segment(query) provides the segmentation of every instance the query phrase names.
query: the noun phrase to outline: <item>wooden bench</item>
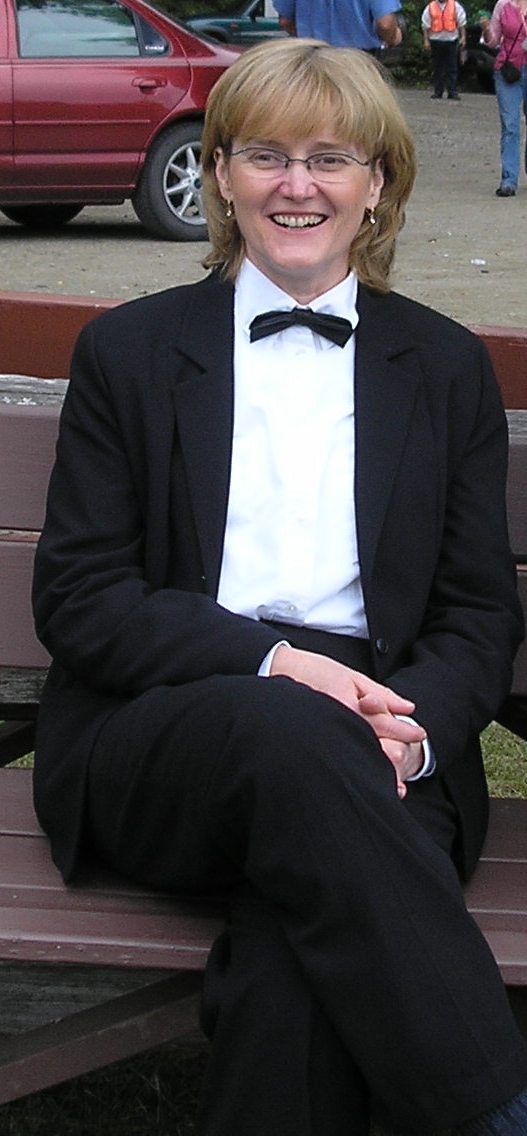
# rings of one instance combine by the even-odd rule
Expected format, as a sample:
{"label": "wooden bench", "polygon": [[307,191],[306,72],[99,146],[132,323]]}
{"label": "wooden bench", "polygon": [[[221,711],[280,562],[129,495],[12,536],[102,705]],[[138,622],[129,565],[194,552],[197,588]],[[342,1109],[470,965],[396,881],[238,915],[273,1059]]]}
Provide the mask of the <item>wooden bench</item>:
{"label": "wooden bench", "polygon": [[[30,770],[1,768],[0,773],[0,1104],[168,1041],[188,1043],[197,1039],[196,1008],[203,969],[211,943],[223,924],[221,906],[212,902],[192,902],[138,888],[103,872],[77,880],[75,887],[65,888],[50,859],[47,842],[36,821],[31,800]],[[102,304],[80,304],[36,296],[26,302],[46,315],[37,339],[46,338],[44,378],[0,378],[0,721],[0,766],[4,766],[32,748],[39,696],[49,659],[34,637],[29,599],[34,547],[42,521],[45,495],[54,447],[69,350],[81,324]],[[507,800],[492,802],[491,825],[483,859],[467,893],[468,904],[491,945],[522,1021],[527,1025],[527,801]],[[527,476],[523,473],[527,443],[527,410],[509,411],[511,442],[509,505],[513,546],[517,554],[520,591],[527,611]],[[521,648],[516,665],[514,691],[503,710],[502,721],[527,738],[527,648]],[[506,367],[514,357],[516,370],[505,377],[519,400],[527,375],[527,333],[507,333]],[[23,326],[28,355],[18,345],[5,355],[14,371],[34,370],[38,343],[31,339],[30,326],[13,318],[10,331]],[[0,299],[0,360],[4,352],[1,296]],[[27,318],[24,296],[14,304]],[[502,350],[504,341],[493,328],[492,334]]]}

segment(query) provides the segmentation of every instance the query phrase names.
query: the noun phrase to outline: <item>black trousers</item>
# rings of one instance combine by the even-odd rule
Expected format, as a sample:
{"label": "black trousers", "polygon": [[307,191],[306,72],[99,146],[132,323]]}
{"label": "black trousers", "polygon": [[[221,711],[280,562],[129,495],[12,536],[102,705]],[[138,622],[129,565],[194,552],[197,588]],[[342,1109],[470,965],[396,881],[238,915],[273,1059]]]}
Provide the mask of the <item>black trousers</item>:
{"label": "black trousers", "polygon": [[411,786],[408,802],[398,800],[393,773],[369,726],[334,700],[284,678],[213,676],[184,686],[155,688],[122,706],[101,732],[91,761],[88,821],[95,845],[107,862],[135,879],[180,892],[227,891],[231,898],[231,922],[213,951],[205,982],[203,1019],[214,1041],[199,1123],[202,1136],[364,1136],[372,1116],[391,1130],[425,1136],[501,1103],[527,1085],[527,1050],[513,1022],[495,961],[467,911],[448,849],[455,835],[455,816],[436,779]]}
{"label": "black trousers", "polygon": [[448,95],[457,94],[457,82],[458,64],[457,60],[459,41],[443,41],[430,39],[433,74],[434,94],[441,96],[446,88]]}

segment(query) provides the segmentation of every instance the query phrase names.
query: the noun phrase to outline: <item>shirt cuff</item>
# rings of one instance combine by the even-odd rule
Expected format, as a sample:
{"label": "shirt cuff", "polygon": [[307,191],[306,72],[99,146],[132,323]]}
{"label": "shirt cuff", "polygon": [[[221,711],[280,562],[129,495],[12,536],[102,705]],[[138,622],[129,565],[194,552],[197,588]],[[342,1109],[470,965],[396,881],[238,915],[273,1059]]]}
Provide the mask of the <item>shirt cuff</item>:
{"label": "shirt cuff", "polygon": [[[435,772],[436,766],[436,761],[433,748],[427,737],[422,741],[423,755],[423,762],[419,770],[412,776],[405,778],[405,781],[410,782],[416,781],[422,778],[431,776]],[[414,718],[404,715],[395,715],[398,719],[414,725],[420,725]]]}
{"label": "shirt cuff", "polygon": [[260,677],[270,677],[270,672],[275,653],[278,647],[282,646],[291,647],[291,644],[284,640],[282,640],[274,645],[265,656],[258,669],[257,674]]}

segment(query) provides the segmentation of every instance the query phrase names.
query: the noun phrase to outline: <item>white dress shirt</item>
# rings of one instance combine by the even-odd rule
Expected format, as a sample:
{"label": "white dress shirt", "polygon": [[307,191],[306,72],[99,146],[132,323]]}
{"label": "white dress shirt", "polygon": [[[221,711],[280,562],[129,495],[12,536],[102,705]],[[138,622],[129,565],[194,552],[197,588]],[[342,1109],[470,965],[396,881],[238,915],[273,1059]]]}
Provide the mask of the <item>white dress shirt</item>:
{"label": "white dress shirt", "polygon": [[[359,570],[354,500],[354,335],[343,349],[305,327],[295,326],[251,343],[249,329],[252,318],[265,310],[294,308],[297,303],[246,260],[236,283],[234,319],[234,427],[232,467],[223,558],[221,568],[218,601],[227,608],[253,618],[265,618],[366,638],[368,634]],[[357,279],[352,275],[309,305],[313,310],[334,314],[346,313],[355,329],[358,322],[356,307]]]}
{"label": "white dress shirt", "polygon": [[[296,325],[251,343],[249,325],[255,316],[267,310],[290,309],[299,305],[246,259],[236,281],[234,312],[234,424],[231,474],[225,535],[217,602],[230,610],[254,619],[267,619],[298,626],[302,625],[366,639],[368,630],[360,577],[354,500],[355,446],[354,387],[355,339],[353,334],[343,349],[305,327]],[[346,279],[308,305],[312,310],[349,318],[355,331],[358,323],[356,278],[352,272]],[[418,777],[434,770],[433,756],[428,752]],[[275,647],[263,661],[259,673],[267,676]]]}

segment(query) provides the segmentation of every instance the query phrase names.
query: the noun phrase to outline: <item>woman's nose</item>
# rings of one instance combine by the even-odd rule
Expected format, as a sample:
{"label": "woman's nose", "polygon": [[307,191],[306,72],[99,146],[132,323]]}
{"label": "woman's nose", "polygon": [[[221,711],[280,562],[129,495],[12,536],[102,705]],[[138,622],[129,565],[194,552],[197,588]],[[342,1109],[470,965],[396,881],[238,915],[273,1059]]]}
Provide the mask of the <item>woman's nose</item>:
{"label": "woman's nose", "polygon": [[317,184],[311,172],[305,162],[298,160],[292,160],[284,170],[281,184],[282,192],[289,196],[309,197],[317,193]]}

